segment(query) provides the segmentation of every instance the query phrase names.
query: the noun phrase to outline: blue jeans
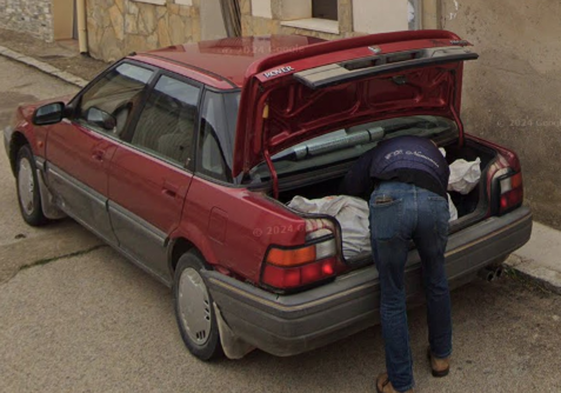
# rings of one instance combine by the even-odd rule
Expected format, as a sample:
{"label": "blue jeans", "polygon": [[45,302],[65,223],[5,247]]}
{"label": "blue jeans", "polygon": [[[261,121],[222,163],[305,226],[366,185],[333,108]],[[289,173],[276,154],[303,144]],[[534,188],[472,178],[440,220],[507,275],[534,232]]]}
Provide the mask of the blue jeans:
{"label": "blue jeans", "polygon": [[449,216],[448,201],[441,196],[410,184],[395,182],[382,182],[372,193],[370,201],[370,219],[371,239],[374,259],[379,275],[381,298],[380,306],[382,330],[385,346],[387,372],[394,388],[399,392],[411,390],[414,386],[406,307],[406,298],[404,277],[410,241],[414,242],[421,258],[423,283],[427,302],[427,314],[430,350],[436,358],[445,358],[450,356],[452,348],[452,331],[450,294],[445,269],[445,260],[444,255],[448,238]]}

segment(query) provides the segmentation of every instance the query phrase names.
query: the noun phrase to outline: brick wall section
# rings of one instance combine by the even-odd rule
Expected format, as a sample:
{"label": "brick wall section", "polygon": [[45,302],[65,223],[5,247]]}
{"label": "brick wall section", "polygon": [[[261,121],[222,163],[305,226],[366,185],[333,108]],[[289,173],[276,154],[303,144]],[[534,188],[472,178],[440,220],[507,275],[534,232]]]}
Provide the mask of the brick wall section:
{"label": "brick wall section", "polygon": [[200,41],[200,12],[199,5],[201,0],[193,0],[193,6],[175,4],[174,0],[169,0],[163,5],[157,5],[129,0],[87,0],[87,22],[89,51],[92,57],[109,61],[113,61],[134,51],[143,51],[173,45]]}
{"label": "brick wall section", "polygon": [[51,42],[53,39],[53,30],[52,0],[0,0],[0,28],[2,28],[29,33],[36,37]]}

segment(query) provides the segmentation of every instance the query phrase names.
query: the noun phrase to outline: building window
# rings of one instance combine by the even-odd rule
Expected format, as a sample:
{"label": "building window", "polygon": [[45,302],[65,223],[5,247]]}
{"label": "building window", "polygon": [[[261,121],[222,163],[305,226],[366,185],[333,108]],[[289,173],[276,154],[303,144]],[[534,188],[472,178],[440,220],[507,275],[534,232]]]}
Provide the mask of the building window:
{"label": "building window", "polygon": [[333,20],[338,21],[338,0],[312,0],[312,17],[315,18]]}
{"label": "building window", "polygon": [[338,0],[280,0],[281,22],[283,26],[328,33],[333,34],[339,34],[338,7]]}

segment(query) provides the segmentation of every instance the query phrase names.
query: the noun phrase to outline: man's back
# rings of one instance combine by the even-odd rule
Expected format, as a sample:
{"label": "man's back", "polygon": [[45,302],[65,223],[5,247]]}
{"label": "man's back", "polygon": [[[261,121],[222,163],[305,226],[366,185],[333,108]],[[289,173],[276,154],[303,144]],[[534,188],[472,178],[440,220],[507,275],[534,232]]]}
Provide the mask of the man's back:
{"label": "man's back", "polygon": [[446,191],[449,175],[449,168],[445,159],[431,140],[425,138],[413,136],[401,136],[382,142],[377,146],[366,153],[357,160],[343,181],[341,192],[345,194],[362,197],[367,199],[372,191],[376,183],[384,180],[389,181],[393,180],[413,184],[446,197]]}

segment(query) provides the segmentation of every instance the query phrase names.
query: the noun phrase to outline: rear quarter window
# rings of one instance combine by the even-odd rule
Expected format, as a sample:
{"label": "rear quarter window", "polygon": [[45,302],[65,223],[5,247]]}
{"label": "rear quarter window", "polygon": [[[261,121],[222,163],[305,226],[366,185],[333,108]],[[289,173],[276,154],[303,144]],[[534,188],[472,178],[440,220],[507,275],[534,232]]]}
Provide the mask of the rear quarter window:
{"label": "rear quarter window", "polygon": [[234,145],[234,136],[239,103],[239,93],[221,93],[210,91],[205,93],[201,110],[201,122],[198,146],[197,165],[197,171],[202,174],[217,180],[230,183],[233,181],[232,176],[232,169]]}

